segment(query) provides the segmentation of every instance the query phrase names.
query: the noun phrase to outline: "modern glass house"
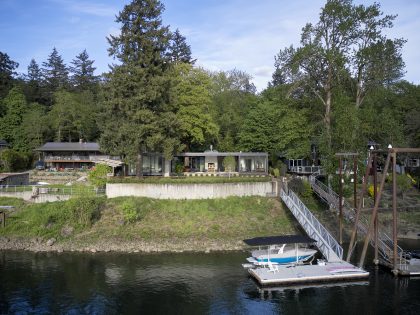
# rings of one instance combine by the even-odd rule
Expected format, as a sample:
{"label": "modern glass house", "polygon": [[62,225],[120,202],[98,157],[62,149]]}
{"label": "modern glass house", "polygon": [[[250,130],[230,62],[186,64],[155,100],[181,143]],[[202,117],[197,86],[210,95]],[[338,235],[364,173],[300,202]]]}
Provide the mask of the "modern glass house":
{"label": "modern glass house", "polygon": [[[259,152],[228,152],[207,151],[203,152],[187,152],[178,154],[171,160],[165,160],[161,153],[143,153],[143,176],[169,176],[172,174],[182,173],[187,176],[192,175],[221,174],[228,173],[224,166],[224,159],[227,157],[233,157],[235,166],[229,173],[248,174],[268,174],[268,154]],[[135,164],[129,165],[129,175],[136,175]]]}
{"label": "modern glass house", "polygon": [[187,152],[178,154],[172,161],[171,166],[171,170],[174,174],[176,171],[176,165],[183,165],[183,172],[187,174],[190,173],[222,173],[227,171],[224,166],[224,160],[228,157],[233,157],[235,166],[230,172],[244,173],[267,174],[268,172],[268,154],[263,152],[228,152],[206,151],[204,152]]}

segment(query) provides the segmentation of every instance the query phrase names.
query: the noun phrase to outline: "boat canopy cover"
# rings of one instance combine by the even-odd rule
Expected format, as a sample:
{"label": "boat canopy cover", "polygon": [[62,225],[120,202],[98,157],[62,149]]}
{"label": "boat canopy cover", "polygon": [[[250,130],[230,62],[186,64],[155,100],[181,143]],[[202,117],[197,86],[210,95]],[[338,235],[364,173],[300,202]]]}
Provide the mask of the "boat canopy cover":
{"label": "boat canopy cover", "polygon": [[250,239],[247,239],[243,240],[247,245],[254,246],[268,245],[285,244],[308,243],[314,243],[317,241],[307,236],[299,235],[282,235],[280,236],[274,236],[258,237]]}

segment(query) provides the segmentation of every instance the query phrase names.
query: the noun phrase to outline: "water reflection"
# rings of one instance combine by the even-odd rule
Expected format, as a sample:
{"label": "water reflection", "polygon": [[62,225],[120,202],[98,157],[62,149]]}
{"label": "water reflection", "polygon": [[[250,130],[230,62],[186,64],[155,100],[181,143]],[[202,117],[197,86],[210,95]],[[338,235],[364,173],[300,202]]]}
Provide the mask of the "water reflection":
{"label": "water reflection", "polygon": [[416,314],[420,308],[420,279],[395,278],[387,271],[380,268],[368,267],[371,274],[369,281],[315,285],[293,286],[278,288],[259,288],[241,266],[248,253],[178,254],[72,254],[68,253],[54,254],[2,251],[0,255],[0,314],[54,313],[75,314],[160,314],[164,313],[201,314],[295,314],[319,313],[324,314],[387,313]]}

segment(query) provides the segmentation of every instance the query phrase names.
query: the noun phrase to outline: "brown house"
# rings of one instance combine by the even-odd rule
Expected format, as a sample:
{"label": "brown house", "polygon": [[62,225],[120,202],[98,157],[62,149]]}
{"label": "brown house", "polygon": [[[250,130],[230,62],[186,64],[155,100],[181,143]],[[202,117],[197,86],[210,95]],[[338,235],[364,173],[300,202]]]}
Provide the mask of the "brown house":
{"label": "brown house", "polygon": [[96,160],[110,157],[102,154],[98,143],[90,142],[84,142],[80,141],[78,142],[48,142],[36,150],[36,151],[40,152],[40,159],[44,161],[46,168],[60,170],[88,169],[94,166]]}

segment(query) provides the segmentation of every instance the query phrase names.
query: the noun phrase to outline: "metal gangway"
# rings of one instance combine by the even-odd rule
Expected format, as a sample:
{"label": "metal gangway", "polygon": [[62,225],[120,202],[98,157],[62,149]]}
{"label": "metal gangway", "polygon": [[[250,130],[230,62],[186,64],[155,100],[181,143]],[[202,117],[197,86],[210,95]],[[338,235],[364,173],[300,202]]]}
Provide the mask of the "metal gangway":
{"label": "metal gangway", "polygon": [[[333,209],[339,209],[339,196],[333,190],[317,179],[315,175],[310,175],[309,181],[313,191]],[[378,231],[378,251],[384,264],[391,264],[392,260],[394,243],[388,235],[382,231]],[[355,222],[356,214],[356,209],[343,199],[342,198],[343,208],[343,214],[346,219],[353,223]],[[359,233],[364,236],[368,233],[369,221],[367,217],[363,215],[360,215],[358,220],[357,229]],[[401,247],[397,246],[399,264],[402,270],[407,263],[404,257],[404,252]],[[370,244],[375,248],[375,240],[370,237]]]}
{"label": "metal gangway", "polygon": [[309,236],[317,241],[317,246],[328,262],[338,262],[343,260],[343,249],[329,232],[318,220],[297,196],[292,190],[288,189],[287,192],[282,189],[280,191],[280,197],[290,210],[308,235]]}

